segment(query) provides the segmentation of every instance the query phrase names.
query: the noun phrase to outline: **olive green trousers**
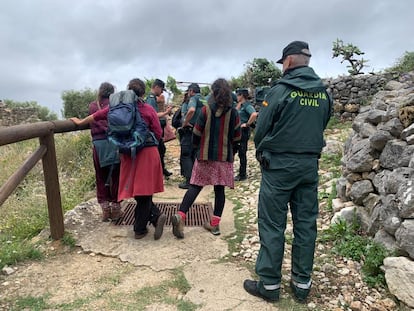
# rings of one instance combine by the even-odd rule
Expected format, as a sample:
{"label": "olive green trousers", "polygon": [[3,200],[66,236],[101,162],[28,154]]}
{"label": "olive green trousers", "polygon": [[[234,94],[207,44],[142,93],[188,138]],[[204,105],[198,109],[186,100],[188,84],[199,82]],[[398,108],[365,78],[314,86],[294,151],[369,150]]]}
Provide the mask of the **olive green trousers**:
{"label": "olive green trousers", "polygon": [[263,156],[268,160],[269,168],[261,168],[262,174],[258,206],[258,226],[261,245],[256,263],[256,272],[265,285],[281,284],[282,267],[285,245],[285,233],[288,209],[290,207],[292,217],[294,238],[292,243],[291,270],[291,278],[298,283],[306,283],[310,282],[313,266],[315,243],[317,232],[316,220],[318,216],[318,156],[305,154],[277,154],[264,152]]}

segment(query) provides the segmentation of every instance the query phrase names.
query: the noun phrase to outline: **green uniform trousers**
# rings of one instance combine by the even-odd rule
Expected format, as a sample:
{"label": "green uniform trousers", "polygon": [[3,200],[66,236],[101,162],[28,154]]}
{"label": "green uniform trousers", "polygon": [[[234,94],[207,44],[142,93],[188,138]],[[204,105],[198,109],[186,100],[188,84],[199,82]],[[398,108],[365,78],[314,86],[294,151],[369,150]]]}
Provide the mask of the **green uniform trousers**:
{"label": "green uniform trousers", "polygon": [[317,237],[318,197],[317,191],[318,183],[318,156],[307,154],[279,154],[264,152],[262,156],[267,159],[269,164],[268,168],[262,168],[262,177],[259,195],[258,210],[258,226],[261,245],[256,263],[256,272],[265,285],[280,284],[282,275],[281,271],[284,254],[285,235],[288,207],[289,205],[292,215],[294,239],[293,239],[291,260],[292,264],[291,278],[295,281],[303,284],[310,282],[313,265],[316,235]]}

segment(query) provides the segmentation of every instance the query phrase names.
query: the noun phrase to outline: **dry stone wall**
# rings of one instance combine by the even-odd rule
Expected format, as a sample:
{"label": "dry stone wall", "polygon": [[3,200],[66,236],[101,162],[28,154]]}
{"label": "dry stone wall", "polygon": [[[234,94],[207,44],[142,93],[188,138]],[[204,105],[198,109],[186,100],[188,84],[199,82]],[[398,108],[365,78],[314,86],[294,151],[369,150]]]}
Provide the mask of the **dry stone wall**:
{"label": "dry stone wall", "polygon": [[352,124],[353,132],[345,144],[342,162],[343,168],[343,175],[337,182],[337,195],[344,202],[352,202],[352,205],[338,212],[344,218],[350,218],[355,212],[362,225],[376,240],[390,249],[414,259],[414,71],[401,77],[398,81],[390,80],[373,96],[369,106],[360,106]]}
{"label": "dry stone wall", "polygon": [[370,98],[379,91],[383,89],[386,84],[392,79],[395,74],[389,73],[384,73],[382,74],[375,74],[352,76],[341,76],[334,78],[325,79],[324,82],[332,96],[334,100],[334,110],[335,116],[345,120],[353,119],[358,114],[361,107],[368,104]]}
{"label": "dry stone wall", "polygon": [[8,108],[4,103],[0,101],[0,126],[9,126],[21,124],[26,123],[31,123],[40,121],[37,116],[37,112],[38,112],[36,108],[20,108],[22,107],[14,108]]}

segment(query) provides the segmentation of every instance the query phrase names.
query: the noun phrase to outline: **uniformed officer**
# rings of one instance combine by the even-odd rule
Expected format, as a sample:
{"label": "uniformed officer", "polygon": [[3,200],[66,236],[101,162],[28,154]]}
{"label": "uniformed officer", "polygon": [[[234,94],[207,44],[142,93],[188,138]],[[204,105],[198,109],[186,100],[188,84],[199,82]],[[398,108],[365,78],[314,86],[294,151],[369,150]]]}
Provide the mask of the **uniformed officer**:
{"label": "uniformed officer", "polygon": [[309,66],[311,54],[307,42],[293,41],[284,48],[282,58],[277,62],[283,64],[283,76],[267,94],[260,110],[254,139],[257,157],[261,165],[262,176],[258,204],[258,226],[261,245],[256,263],[256,271],[260,281],[244,280],[244,289],[251,294],[269,301],[278,301],[282,276],[281,271],[284,251],[286,220],[289,205],[292,216],[294,237],[292,247],[291,287],[296,300],[302,303],[306,301],[312,284],[311,277],[313,266],[315,243],[317,233],[318,199],[318,159],[324,144],[323,132],[330,118],[332,103],[321,80]]}
{"label": "uniformed officer", "polygon": [[[157,99],[165,90],[165,83],[159,79],[155,79],[151,86],[151,90],[149,94],[146,99],[146,102],[152,106],[156,111],[159,118],[163,133],[162,138],[164,135],[164,130],[167,123],[166,116],[171,112],[172,106],[168,106],[164,109],[159,109],[159,105]],[[164,143],[163,139],[160,139],[158,146],[164,177],[168,177],[173,174],[167,170],[165,166],[165,162],[164,160],[166,151],[166,147]]]}
{"label": "uniformed officer", "polygon": [[257,117],[257,113],[255,109],[249,100],[249,93],[247,88],[240,88],[236,90],[237,101],[236,108],[239,114],[240,119],[241,123],[241,132],[242,134],[240,144],[238,149],[238,153],[240,161],[239,174],[235,177],[235,181],[240,181],[247,179],[246,167],[247,169],[247,157],[248,143],[250,136],[251,132],[250,127],[255,121]]}
{"label": "uniformed officer", "polygon": [[196,150],[194,150],[192,143],[192,129],[200,113],[203,106],[202,97],[200,93],[200,88],[197,83],[193,83],[188,86],[187,93],[189,98],[188,103],[184,103],[182,106],[182,119],[183,121],[182,126],[179,130],[181,151],[180,156],[180,163],[185,181],[179,184],[179,188],[185,189],[189,189],[189,183],[196,154]]}

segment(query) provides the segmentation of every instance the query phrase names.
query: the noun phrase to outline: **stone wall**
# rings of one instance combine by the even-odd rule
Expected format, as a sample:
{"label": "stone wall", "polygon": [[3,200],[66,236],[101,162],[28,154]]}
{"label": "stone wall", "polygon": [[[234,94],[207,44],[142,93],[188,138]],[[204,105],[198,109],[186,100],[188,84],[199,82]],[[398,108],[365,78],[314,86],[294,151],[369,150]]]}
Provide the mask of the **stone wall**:
{"label": "stone wall", "polygon": [[9,126],[21,124],[26,123],[31,123],[40,121],[37,116],[38,109],[34,108],[7,108],[5,104],[0,101],[0,126]]}
{"label": "stone wall", "polygon": [[347,207],[340,210],[343,206],[334,202],[334,209],[339,210],[338,215],[346,219],[352,218],[355,213],[363,226],[376,240],[388,248],[414,259],[414,71],[401,77],[398,81],[392,80],[387,82],[384,87],[373,96],[369,106],[360,106],[352,124],[353,132],[346,142],[342,161],[343,169],[343,175],[337,182],[337,193],[340,201],[349,203]]}
{"label": "stone wall", "polygon": [[334,101],[334,110],[335,116],[345,120],[352,120],[358,113],[361,107],[368,104],[370,98],[379,91],[383,89],[387,82],[393,78],[394,74],[390,73],[384,73],[382,74],[375,74],[351,76],[341,76],[334,78],[325,79],[324,82],[332,96]]}

